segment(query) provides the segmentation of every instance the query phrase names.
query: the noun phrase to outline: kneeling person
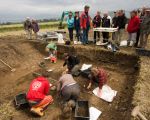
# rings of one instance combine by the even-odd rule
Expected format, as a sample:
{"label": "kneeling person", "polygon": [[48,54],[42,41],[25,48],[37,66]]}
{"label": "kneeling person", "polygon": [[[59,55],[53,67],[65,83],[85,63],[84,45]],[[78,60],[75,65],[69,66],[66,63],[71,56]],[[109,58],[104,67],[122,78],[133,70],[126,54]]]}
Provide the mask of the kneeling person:
{"label": "kneeling person", "polygon": [[90,81],[88,86],[87,89],[90,89],[92,85],[93,82],[95,82],[99,84],[98,87],[99,85],[99,92],[101,95],[101,91],[104,84],[105,85],[107,82],[107,76],[108,78],[106,71],[104,69],[100,68],[93,68],[92,67],[91,72],[88,77]]}
{"label": "kneeling person", "polygon": [[41,74],[43,75],[35,79],[31,82],[29,90],[27,94],[27,99],[31,107],[31,112],[32,112],[40,116],[43,116],[44,115],[43,111],[47,106],[53,102],[53,99],[51,95],[48,95],[48,93],[50,89],[50,84],[48,80],[45,78],[49,76],[48,75],[46,72],[44,72]]}
{"label": "kneeling person", "polygon": [[76,101],[78,98],[80,94],[80,88],[76,81],[74,80],[71,74],[63,74],[60,78],[57,84],[57,90],[60,94],[64,102],[69,102],[67,101],[72,100]]}
{"label": "kneeling person", "polygon": [[67,72],[73,74],[71,75],[75,74],[75,72],[79,70],[79,65],[80,61],[77,56],[70,55],[67,53],[64,54],[65,60],[65,61],[63,65],[64,66],[68,65],[67,66]]}

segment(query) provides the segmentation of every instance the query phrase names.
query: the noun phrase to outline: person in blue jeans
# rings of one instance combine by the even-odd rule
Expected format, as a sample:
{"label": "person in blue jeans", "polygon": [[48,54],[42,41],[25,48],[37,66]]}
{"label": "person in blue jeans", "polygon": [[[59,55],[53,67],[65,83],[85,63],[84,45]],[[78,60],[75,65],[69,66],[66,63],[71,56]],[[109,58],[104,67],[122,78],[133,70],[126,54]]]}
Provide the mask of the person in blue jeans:
{"label": "person in blue jeans", "polygon": [[82,44],[85,44],[83,45],[88,44],[88,34],[90,27],[90,18],[89,13],[88,15],[89,9],[90,7],[86,5],[84,8],[84,12],[82,13],[80,18],[81,20],[80,21],[80,25],[83,32],[83,33],[82,37],[83,35],[82,40]]}
{"label": "person in blue jeans", "polygon": [[74,22],[74,18],[71,11],[70,13],[69,11],[69,15],[67,21],[68,28],[70,41],[73,41],[73,36]]}

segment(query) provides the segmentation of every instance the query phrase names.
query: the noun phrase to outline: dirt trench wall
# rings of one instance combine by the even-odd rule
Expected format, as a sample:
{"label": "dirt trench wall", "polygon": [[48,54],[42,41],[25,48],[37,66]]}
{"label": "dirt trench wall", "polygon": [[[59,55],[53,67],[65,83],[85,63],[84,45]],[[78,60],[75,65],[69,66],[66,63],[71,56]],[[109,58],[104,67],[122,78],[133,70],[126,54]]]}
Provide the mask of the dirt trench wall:
{"label": "dirt trench wall", "polygon": [[138,62],[139,58],[136,54],[128,54],[120,52],[113,53],[113,52],[103,49],[94,47],[75,46],[70,46],[58,45],[58,57],[62,59],[63,53],[68,52],[68,53],[78,55],[82,62],[87,61],[94,61],[95,63],[100,62],[116,64],[122,65],[128,67],[133,67],[138,66]]}

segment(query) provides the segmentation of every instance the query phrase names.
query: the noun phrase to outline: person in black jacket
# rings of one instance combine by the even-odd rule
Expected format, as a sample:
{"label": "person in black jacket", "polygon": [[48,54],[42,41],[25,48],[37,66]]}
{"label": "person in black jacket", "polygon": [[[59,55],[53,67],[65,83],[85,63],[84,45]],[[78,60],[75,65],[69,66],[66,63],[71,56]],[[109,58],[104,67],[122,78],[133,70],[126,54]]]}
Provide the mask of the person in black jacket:
{"label": "person in black jacket", "polygon": [[[115,11],[114,14],[114,16],[112,20],[112,26],[113,28],[117,28],[117,24],[118,16],[118,11]],[[112,40],[116,40],[117,38],[116,32],[112,33]]]}
{"label": "person in black jacket", "polygon": [[69,53],[65,53],[64,55],[65,59],[65,61],[63,65],[63,67],[67,65],[67,71],[68,73],[72,73],[74,70],[74,69],[78,68],[78,66],[80,62],[80,61],[77,56],[70,55]]}
{"label": "person in black jacket", "polygon": [[[96,28],[101,26],[101,19],[100,12],[98,10],[97,13],[93,20],[93,27]],[[94,31],[94,43],[96,43],[96,38],[98,35],[98,39],[100,39],[100,32],[96,31]]]}
{"label": "person in black jacket", "polygon": [[[108,17],[108,13],[104,13],[104,17],[102,19],[102,27],[109,28],[110,26],[110,19]],[[103,36],[103,43],[104,43],[108,42],[109,36],[109,32],[102,32]]]}
{"label": "person in black jacket", "polygon": [[80,25],[80,21],[79,12],[77,12],[79,11],[75,12],[74,23],[74,27],[76,31],[76,36],[78,41],[81,41],[81,36],[80,32],[81,30]]}
{"label": "person in black jacket", "polygon": [[127,19],[123,10],[120,10],[118,13],[117,25],[118,31],[118,36],[117,34],[118,37],[116,42],[119,46],[120,45],[120,41],[121,42],[123,38],[123,34],[125,33],[125,27],[127,23]]}

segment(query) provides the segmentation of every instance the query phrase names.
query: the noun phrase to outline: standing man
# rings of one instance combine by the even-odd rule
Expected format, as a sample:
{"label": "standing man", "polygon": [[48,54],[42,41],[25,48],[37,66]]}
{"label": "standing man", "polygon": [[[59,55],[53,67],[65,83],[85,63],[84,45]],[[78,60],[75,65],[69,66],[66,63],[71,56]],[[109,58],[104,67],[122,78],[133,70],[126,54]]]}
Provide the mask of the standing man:
{"label": "standing man", "polygon": [[88,44],[88,34],[90,27],[90,22],[89,9],[90,7],[86,5],[84,8],[84,11],[81,15],[80,20],[80,24],[82,31],[83,29],[83,34],[82,41],[83,45]]}
{"label": "standing man", "polygon": [[[112,26],[113,28],[117,28],[117,24],[118,16],[118,11],[115,11],[114,14],[114,16],[112,20]],[[114,40],[114,42],[117,38],[117,34],[118,33],[114,32],[112,34],[112,40]]]}
{"label": "standing man", "polygon": [[[109,28],[111,23],[110,24],[110,19],[108,17],[108,13],[106,12],[105,11],[104,16],[102,19],[102,27]],[[103,36],[103,43],[104,43],[108,42],[109,36],[109,32],[102,32]]]}
{"label": "standing man", "polygon": [[81,36],[80,32],[81,32],[80,22],[79,11],[77,11],[75,12],[74,23],[74,27],[76,31],[76,36],[78,41],[81,41]]}
{"label": "standing man", "polygon": [[121,42],[123,38],[122,39],[124,32],[125,34],[125,28],[127,21],[127,19],[124,12],[122,11],[124,10],[120,10],[118,13],[117,28],[118,26],[118,36],[117,34],[118,37],[116,42],[119,46],[120,45],[120,41]]}
{"label": "standing man", "polygon": [[140,41],[140,47],[144,49],[147,47],[147,43],[148,37],[150,33],[150,9],[146,9],[148,10],[145,10],[145,16],[143,18],[141,25]]}
{"label": "standing man", "polygon": [[73,41],[73,35],[74,23],[74,19],[72,13],[73,12],[69,12],[69,15],[67,21],[68,28],[70,41]]}
{"label": "standing man", "polygon": [[30,40],[32,37],[32,24],[29,17],[27,17],[24,23],[24,29],[26,33],[28,39]]}
{"label": "standing man", "polygon": [[39,26],[37,21],[33,19],[32,20],[32,28],[35,35],[35,39],[37,39],[37,34],[39,31]]}
{"label": "standing man", "polygon": [[[98,10],[97,13],[93,20],[93,27],[96,28],[101,26],[101,19],[100,12]],[[94,31],[94,42],[96,45],[96,38],[98,35],[98,39],[100,39],[100,32],[98,31]]]}
{"label": "standing man", "polygon": [[137,10],[136,12],[135,10],[131,12],[131,19],[129,21],[127,29],[128,33],[128,46],[132,46],[135,45],[136,41],[137,33],[139,29],[140,25],[140,20],[138,16],[137,15]]}

